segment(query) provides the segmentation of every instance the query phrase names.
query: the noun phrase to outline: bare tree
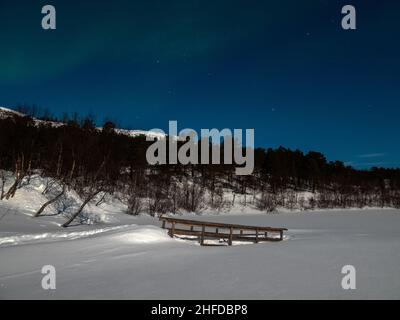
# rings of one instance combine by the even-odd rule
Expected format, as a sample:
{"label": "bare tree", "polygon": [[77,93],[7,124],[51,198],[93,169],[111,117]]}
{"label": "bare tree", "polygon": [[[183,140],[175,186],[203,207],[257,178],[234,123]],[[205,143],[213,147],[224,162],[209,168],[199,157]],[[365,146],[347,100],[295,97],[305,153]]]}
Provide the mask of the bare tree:
{"label": "bare tree", "polygon": [[16,190],[17,190],[25,175],[24,164],[25,166],[24,156],[23,152],[17,159],[15,165],[15,180],[14,182],[7,192],[5,193],[4,198],[9,199],[15,196]]}
{"label": "bare tree", "polygon": [[59,200],[65,193],[67,189],[67,183],[70,182],[74,173],[76,164],[75,159],[73,159],[70,172],[68,173],[67,177],[62,178],[60,182],[62,186],[62,191],[56,195],[56,196],[45,203],[43,204],[35,214],[34,217],[38,217],[46,208],[47,207],[52,204]]}
{"label": "bare tree", "polygon": [[5,171],[4,170],[0,170],[0,179],[1,183],[0,190],[0,199],[1,201],[4,197],[4,188],[6,181]]}
{"label": "bare tree", "polygon": [[62,191],[53,198],[48,201],[42,205],[40,209],[34,214],[34,217],[38,217],[45,209],[45,208],[58,200],[65,194],[66,190],[66,184],[63,184],[62,189]]}
{"label": "bare tree", "polygon": [[73,220],[81,213],[87,204],[97,196],[100,192],[105,191],[106,191],[106,186],[107,182],[103,180],[104,181],[98,181],[98,177],[102,172],[106,164],[106,159],[104,159],[97,171],[91,179],[90,178],[88,189],[86,193],[86,197],[84,198],[83,202],[79,208],[62,226],[63,228],[68,227]]}

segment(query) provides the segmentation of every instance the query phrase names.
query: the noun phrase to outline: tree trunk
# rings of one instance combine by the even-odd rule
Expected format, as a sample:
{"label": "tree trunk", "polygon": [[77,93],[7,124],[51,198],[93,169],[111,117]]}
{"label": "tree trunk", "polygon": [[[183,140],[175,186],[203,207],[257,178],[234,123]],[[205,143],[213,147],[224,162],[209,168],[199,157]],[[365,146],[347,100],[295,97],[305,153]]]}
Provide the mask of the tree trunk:
{"label": "tree trunk", "polygon": [[84,208],[98,193],[102,191],[103,190],[99,190],[95,192],[90,194],[85,200],[80,207],[77,212],[72,215],[62,226],[63,228],[68,227],[69,224],[82,212]]}
{"label": "tree trunk", "polygon": [[65,194],[66,189],[66,185],[63,185],[63,189],[62,190],[57,196],[43,204],[41,208],[35,213],[34,217],[38,217],[45,209],[46,207],[55,202]]}
{"label": "tree trunk", "polygon": [[98,206],[104,202],[105,200],[106,193],[105,191],[103,195],[98,202],[97,201],[96,206]]}
{"label": "tree trunk", "polygon": [[4,196],[7,200],[10,198],[14,197],[15,194],[19,183],[20,183],[22,179],[16,178],[15,182],[14,183],[9,189]]}
{"label": "tree trunk", "polygon": [[1,186],[0,195],[0,199],[1,201],[4,197],[4,192],[5,178],[4,173],[2,173],[1,180]]}
{"label": "tree trunk", "polygon": [[4,196],[7,200],[10,198],[14,197],[15,194],[19,184],[20,184],[24,176],[23,170],[24,168],[24,156],[23,153],[21,159],[19,156],[18,158],[15,165],[15,181],[14,183],[9,189]]}
{"label": "tree trunk", "polygon": [[61,172],[61,168],[63,152],[63,145],[61,144],[59,153],[57,163],[56,177],[59,177]]}

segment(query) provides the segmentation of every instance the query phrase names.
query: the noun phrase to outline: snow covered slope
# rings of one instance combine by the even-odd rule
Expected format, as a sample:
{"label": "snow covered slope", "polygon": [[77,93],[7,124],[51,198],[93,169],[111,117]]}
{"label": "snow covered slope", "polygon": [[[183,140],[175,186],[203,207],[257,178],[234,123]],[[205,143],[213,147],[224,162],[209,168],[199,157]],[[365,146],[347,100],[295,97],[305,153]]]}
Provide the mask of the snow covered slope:
{"label": "snow covered slope", "polygon": [[8,108],[2,107],[0,105],[0,119],[3,119],[15,116],[19,116],[21,117],[25,115],[23,114]]}
{"label": "snow covered slope", "polygon": [[[146,136],[150,137],[154,139],[161,139],[166,137],[166,134],[151,131],[139,130],[116,129],[115,131],[120,134],[126,135],[132,137],[142,136]],[[25,116],[24,114],[8,108],[0,106],[0,119],[3,119],[13,117],[21,117]],[[34,122],[37,124],[45,123],[50,124],[55,127],[63,126],[64,124],[60,122],[48,121],[41,120],[39,119],[33,118]],[[101,130],[101,128],[97,129]]]}

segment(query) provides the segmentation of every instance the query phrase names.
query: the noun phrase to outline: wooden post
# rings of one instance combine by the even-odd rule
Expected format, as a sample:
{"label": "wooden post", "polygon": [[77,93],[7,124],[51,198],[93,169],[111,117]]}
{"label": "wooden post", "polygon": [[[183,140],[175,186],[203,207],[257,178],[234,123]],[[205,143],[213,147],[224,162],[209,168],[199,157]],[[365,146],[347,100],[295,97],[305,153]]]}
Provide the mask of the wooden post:
{"label": "wooden post", "polygon": [[175,226],[175,222],[172,222],[172,226],[170,232],[170,237],[173,237],[174,236]]}
{"label": "wooden post", "polygon": [[204,239],[205,227],[203,224],[202,229],[200,240],[200,245],[203,246],[204,244]]}
{"label": "wooden post", "polygon": [[234,228],[230,227],[230,231],[228,245],[231,246],[232,246],[233,231],[233,229]]}
{"label": "wooden post", "polygon": [[256,230],[256,234],[255,243],[258,243],[258,232],[259,232],[257,228]]}

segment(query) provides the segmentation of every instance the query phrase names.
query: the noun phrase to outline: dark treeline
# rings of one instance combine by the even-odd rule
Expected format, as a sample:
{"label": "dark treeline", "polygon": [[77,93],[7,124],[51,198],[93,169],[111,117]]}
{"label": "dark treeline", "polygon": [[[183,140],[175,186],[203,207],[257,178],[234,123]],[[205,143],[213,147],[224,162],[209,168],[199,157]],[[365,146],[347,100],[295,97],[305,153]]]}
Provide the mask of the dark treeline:
{"label": "dark treeline", "polygon": [[[47,122],[37,122],[32,117],[11,116],[0,119],[0,199],[7,199],[13,197],[24,181],[29,183],[29,178],[34,172],[55,180],[62,187],[57,195],[51,198],[39,208],[36,215],[40,215],[47,206],[64,196],[68,189],[74,189],[82,198],[82,206],[66,221],[65,226],[69,225],[82,211],[87,203],[92,201],[101,202],[106,195],[115,195],[128,203],[128,213],[133,214],[144,212],[151,214],[183,210],[197,212],[206,206],[219,210],[234,205],[236,200],[245,205],[252,204],[261,210],[272,211],[278,206],[309,209],[320,208],[377,206],[400,207],[400,169],[373,168],[369,170],[357,170],[338,161],[329,163],[322,153],[294,151],[281,147],[277,149],[255,149],[255,172],[248,176],[235,176],[235,165],[163,165],[151,166],[146,163],[146,148],[153,142],[147,142],[144,136],[131,137],[117,132],[113,123],[109,121],[104,124],[102,129],[96,129],[93,119],[89,117],[80,120],[75,116],[71,118],[64,116],[62,125],[57,125]],[[11,184],[6,184],[5,172],[13,172],[13,180]],[[306,199],[301,194],[306,191],[313,193],[310,199]],[[44,120],[55,120],[47,115]]]}

